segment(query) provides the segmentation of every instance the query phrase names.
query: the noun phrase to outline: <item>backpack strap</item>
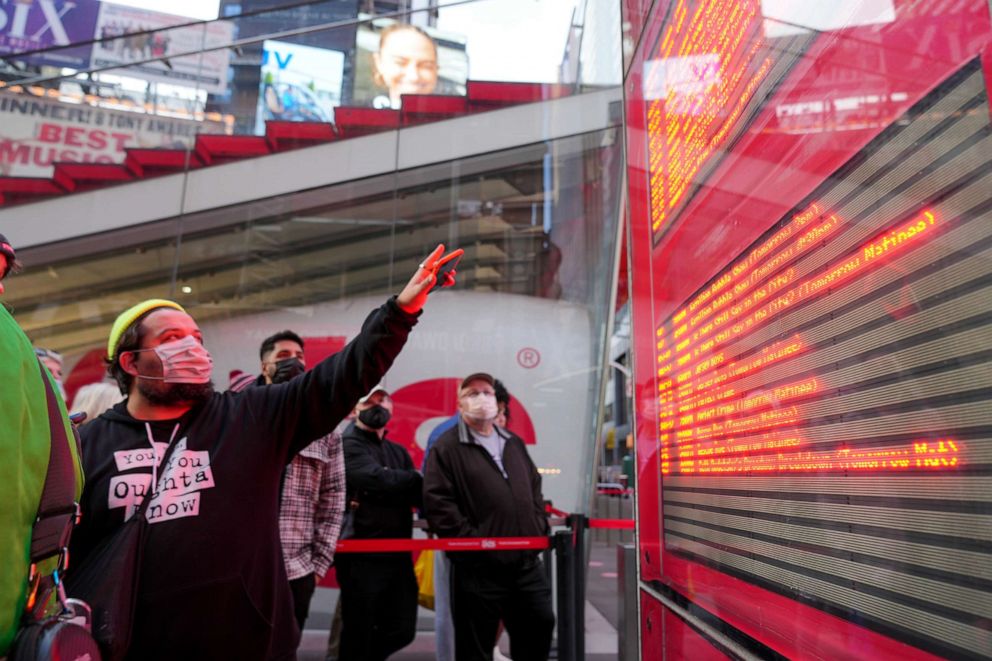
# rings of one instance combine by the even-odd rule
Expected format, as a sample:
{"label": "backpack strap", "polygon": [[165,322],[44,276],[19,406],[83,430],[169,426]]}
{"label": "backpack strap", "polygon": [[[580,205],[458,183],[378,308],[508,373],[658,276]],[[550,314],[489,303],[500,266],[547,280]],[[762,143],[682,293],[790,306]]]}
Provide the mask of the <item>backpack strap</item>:
{"label": "backpack strap", "polygon": [[65,563],[70,535],[78,513],[78,504],[75,499],[76,487],[75,471],[64,420],[58,400],[47,375],[39,360],[42,380],[45,389],[51,438],[51,450],[43,489],[36,519],[33,525],[30,558],[32,565],[52,556],[62,554],[61,563]]}

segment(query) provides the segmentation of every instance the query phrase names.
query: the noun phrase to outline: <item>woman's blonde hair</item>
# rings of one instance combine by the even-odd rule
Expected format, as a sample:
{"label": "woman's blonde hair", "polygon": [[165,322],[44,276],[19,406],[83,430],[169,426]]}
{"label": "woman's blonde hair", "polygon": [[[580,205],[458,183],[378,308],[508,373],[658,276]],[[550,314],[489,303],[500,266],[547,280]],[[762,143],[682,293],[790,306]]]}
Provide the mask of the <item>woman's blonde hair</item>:
{"label": "woman's blonde hair", "polygon": [[96,382],[81,387],[77,392],[73,400],[73,405],[70,413],[74,414],[82,412],[87,414],[83,424],[93,420],[108,409],[123,400],[124,396],[116,385],[106,382]]}

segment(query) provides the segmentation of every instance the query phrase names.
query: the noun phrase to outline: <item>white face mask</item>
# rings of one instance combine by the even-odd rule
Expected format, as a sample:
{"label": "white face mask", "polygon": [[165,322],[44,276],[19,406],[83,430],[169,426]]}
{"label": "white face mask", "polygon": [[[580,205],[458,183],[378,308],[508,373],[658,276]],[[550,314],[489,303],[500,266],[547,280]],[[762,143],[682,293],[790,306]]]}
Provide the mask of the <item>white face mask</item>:
{"label": "white face mask", "polygon": [[465,405],[464,410],[467,416],[475,420],[482,422],[486,422],[494,420],[497,416],[498,412],[498,407],[494,394],[484,393],[475,393],[464,398]]}
{"label": "white face mask", "polygon": [[144,351],[154,351],[162,363],[163,377],[149,376],[138,374],[138,378],[158,380],[168,383],[203,384],[209,382],[212,372],[212,358],[203,345],[192,336],[187,336],[181,339],[167,342],[151,349],[133,350],[133,353]]}

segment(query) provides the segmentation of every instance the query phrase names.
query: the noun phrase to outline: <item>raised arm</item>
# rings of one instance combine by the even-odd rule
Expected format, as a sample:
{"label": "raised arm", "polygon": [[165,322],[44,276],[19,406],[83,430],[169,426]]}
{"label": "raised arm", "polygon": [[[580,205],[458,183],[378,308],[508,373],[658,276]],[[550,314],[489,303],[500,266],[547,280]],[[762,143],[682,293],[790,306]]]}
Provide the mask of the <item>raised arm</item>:
{"label": "raised arm", "polygon": [[[254,423],[271,428],[271,437],[285,443],[289,457],[316,439],[327,434],[355,405],[358,399],[382,379],[400,352],[426,301],[430,290],[437,281],[435,266],[444,249],[440,244],[418,268],[402,291],[368,316],[359,334],[340,351],[321,362],[310,371],[285,383],[246,391]],[[445,275],[445,285],[454,284],[454,273]]]}

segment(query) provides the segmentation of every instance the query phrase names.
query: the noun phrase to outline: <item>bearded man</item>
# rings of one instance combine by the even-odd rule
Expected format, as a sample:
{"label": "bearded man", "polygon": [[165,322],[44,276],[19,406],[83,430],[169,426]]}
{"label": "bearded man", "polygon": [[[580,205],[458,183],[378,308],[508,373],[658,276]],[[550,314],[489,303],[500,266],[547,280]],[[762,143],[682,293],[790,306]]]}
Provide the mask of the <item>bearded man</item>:
{"label": "bearded man", "polygon": [[140,303],[119,316],[108,338],[108,367],[127,399],[82,428],[86,485],[82,498],[82,521],[72,539],[73,566],[83,566],[90,552],[128,519],[146,497],[151,499],[144,515],[148,522],[128,659],[294,659],[299,636],[279,538],[279,489],[284,467],[303,447],[328,433],[383,376],[403,346],[436,280],[436,264],[444,249],[440,245],[418,269],[401,293],[370,314],[358,335],[347,346],[306,373],[283,383],[238,392],[215,393],[211,380],[212,361],[196,321],[175,302],[158,299]]}

